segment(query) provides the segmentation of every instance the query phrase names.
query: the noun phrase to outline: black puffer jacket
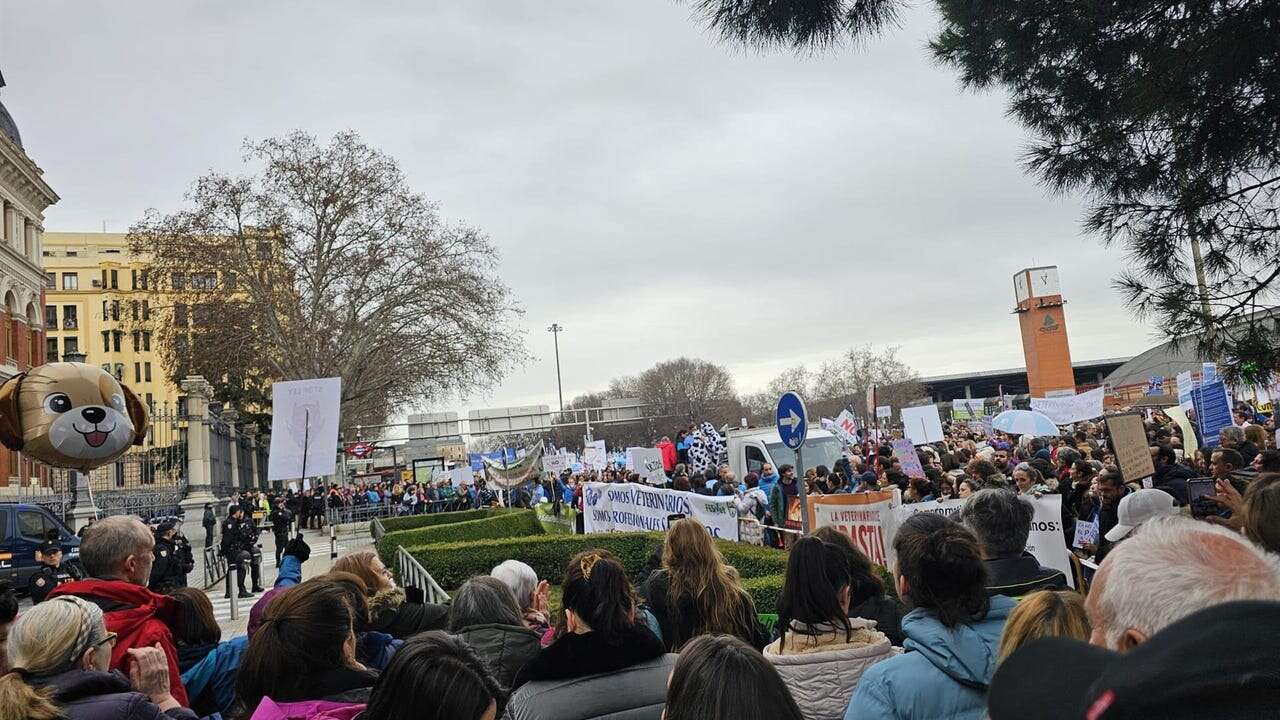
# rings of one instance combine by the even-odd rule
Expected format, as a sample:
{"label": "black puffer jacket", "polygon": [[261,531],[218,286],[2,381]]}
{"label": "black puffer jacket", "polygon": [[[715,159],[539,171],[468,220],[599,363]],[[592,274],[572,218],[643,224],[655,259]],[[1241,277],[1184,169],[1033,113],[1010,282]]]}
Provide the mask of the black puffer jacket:
{"label": "black puffer jacket", "polygon": [[407,601],[405,591],[400,588],[393,588],[378,593],[369,599],[370,614],[372,619],[372,629],[403,640],[425,631],[444,629],[447,621],[448,610],[446,606],[427,603],[415,603]]}
{"label": "black puffer jacket", "polygon": [[53,698],[62,709],[65,720],[195,720],[196,716],[191,710],[181,707],[162,712],[146,695],[133,691],[126,678],[118,672],[104,672],[78,669],[47,677],[32,677],[29,682],[34,686],[53,690]]}
{"label": "black puffer jacket", "polygon": [[540,638],[537,633],[525,627],[499,624],[484,624],[463,628],[453,633],[465,642],[482,658],[489,664],[499,682],[505,687],[510,687],[516,675],[541,649]]}

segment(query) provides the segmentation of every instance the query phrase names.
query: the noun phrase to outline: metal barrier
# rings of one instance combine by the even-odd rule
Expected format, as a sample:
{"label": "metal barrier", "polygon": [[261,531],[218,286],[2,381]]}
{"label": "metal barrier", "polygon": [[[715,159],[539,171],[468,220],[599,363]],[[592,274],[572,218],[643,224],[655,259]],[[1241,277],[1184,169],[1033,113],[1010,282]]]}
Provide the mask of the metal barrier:
{"label": "metal barrier", "polygon": [[449,596],[417,560],[402,546],[397,546],[396,557],[396,562],[401,584],[406,587],[417,587],[423,589],[427,602],[438,604],[445,604],[449,602]]}
{"label": "metal barrier", "polygon": [[384,527],[379,518],[376,517],[371,520],[370,529],[370,535],[375,542],[381,539],[386,533],[385,527]]}
{"label": "metal barrier", "polygon": [[204,589],[210,589],[226,577],[228,573],[227,560],[219,555],[217,548],[207,546],[204,550]]}
{"label": "metal barrier", "polygon": [[378,517],[393,517],[398,505],[387,501],[374,505],[369,505],[330,507],[326,508],[326,521],[329,525],[367,522]]}

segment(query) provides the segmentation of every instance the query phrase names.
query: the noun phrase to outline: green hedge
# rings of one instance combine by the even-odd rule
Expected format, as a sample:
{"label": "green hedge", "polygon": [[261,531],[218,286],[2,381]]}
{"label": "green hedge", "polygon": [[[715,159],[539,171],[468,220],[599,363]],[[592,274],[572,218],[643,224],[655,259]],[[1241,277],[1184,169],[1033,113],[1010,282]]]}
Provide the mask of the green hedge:
{"label": "green hedge", "polygon": [[470,510],[405,516],[381,519],[382,526],[388,533],[399,531],[482,519],[501,514],[516,512],[516,510],[504,508],[483,508]]}
{"label": "green hedge", "polygon": [[377,544],[377,549],[384,562],[393,557],[397,546],[414,547],[492,539],[517,539],[540,535],[544,532],[533,510],[521,510],[476,519],[388,533]]}

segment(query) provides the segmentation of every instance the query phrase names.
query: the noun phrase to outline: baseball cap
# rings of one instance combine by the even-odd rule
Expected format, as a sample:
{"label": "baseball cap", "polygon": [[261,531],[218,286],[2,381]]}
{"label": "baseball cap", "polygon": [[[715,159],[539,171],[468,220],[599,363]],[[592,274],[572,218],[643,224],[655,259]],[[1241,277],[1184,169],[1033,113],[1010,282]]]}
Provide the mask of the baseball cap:
{"label": "baseball cap", "polygon": [[1218,605],[1193,614],[1165,628],[1128,653],[1117,653],[1076,640],[1059,637],[1043,638],[1023,646],[1003,661],[993,678],[988,699],[990,720],[1033,717],[1045,720],[1119,720],[1127,718],[1213,718],[1217,720],[1274,717],[1280,698],[1280,602],[1240,601]]}
{"label": "baseball cap", "polygon": [[63,548],[57,542],[47,541],[40,544],[36,549],[43,555],[49,555],[56,552],[63,552]]}
{"label": "baseball cap", "polygon": [[1143,523],[1159,517],[1174,515],[1178,513],[1173,496],[1159,489],[1140,489],[1122,498],[1117,508],[1118,524],[1106,533],[1105,538],[1112,542],[1118,542]]}

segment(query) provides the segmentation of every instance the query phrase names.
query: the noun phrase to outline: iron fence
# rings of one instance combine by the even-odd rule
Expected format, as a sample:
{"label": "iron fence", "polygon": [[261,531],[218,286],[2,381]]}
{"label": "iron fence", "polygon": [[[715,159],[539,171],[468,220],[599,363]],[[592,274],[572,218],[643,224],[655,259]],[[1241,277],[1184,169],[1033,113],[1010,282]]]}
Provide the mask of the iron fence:
{"label": "iron fence", "polygon": [[242,490],[260,487],[254,474],[253,464],[254,460],[254,451],[251,440],[245,436],[237,436],[234,449],[237,457],[237,484]]}
{"label": "iron fence", "polygon": [[[103,515],[132,514],[147,519],[160,516],[177,515],[188,484],[188,419],[176,408],[161,406],[152,414],[150,428],[143,445],[134,447],[113,462],[89,472],[87,486],[94,502]],[[68,471],[59,471],[65,474],[64,484],[74,491],[75,481]]]}
{"label": "iron fence", "polygon": [[219,497],[227,497],[237,490],[238,479],[233,473],[233,454],[235,450],[231,426],[212,414],[207,422],[210,454],[210,479],[213,493]]}

